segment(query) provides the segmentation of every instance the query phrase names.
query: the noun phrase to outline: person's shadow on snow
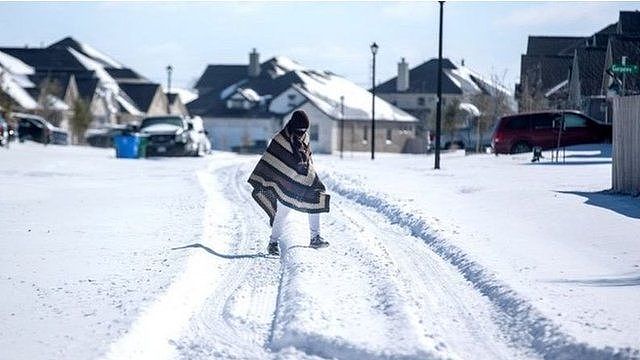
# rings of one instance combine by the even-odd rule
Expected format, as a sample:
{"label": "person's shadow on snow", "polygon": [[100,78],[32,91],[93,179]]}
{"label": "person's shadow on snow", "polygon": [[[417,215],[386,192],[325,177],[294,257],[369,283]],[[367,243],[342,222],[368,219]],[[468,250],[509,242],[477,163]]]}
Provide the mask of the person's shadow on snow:
{"label": "person's shadow on snow", "polygon": [[193,244],[179,247],[171,248],[171,250],[178,250],[190,248],[201,248],[211,254],[222,258],[229,259],[242,259],[263,258],[272,258],[274,257],[267,254],[262,253],[252,254],[242,254],[232,255],[219,253],[212,249],[206,246],[199,243],[195,243]]}

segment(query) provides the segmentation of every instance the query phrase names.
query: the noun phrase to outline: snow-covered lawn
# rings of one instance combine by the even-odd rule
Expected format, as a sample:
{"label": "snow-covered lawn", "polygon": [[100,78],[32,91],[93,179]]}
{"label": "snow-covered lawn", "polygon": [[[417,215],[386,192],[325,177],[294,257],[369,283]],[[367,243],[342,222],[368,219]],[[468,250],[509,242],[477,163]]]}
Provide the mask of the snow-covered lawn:
{"label": "snow-covered lawn", "polygon": [[169,250],[200,236],[204,198],[194,170],[204,167],[205,159],[167,159],[148,161],[116,160],[112,150],[77,147],[46,146],[30,143],[12,145],[9,150],[0,147],[0,240],[0,359],[82,359],[93,358],[104,352],[110,343],[125,333],[144,307],[167,288],[183,267],[185,254]]}
{"label": "snow-covered lawn", "polygon": [[287,236],[280,241],[281,259],[264,255],[269,232],[266,216],[251,199],[246,179],[258,157],[219,153],[198,159],[114,160],[112,150],[18,144],[9,150],[0,149],[0,181],[3,185],[0,207],[0,292],[0,359],[68,358],[72,359],[253,358],[301,359],[450,358],[473,359],[639,357],[640,344],[640,199],[603,193],[610,187],[611,158],[597,151],[571,151],[565,164],[528,164],[528,156],[506,156],[445,154],[440,171],[434,171],[432,156],[379,154],[373,163],[365,154],[345,154],[345,158],[316,155],[316,163],[332,197],[332,213],[322,215],[322,231],[332,246],[319,250],[308,248],[306,217],[296,213],[289,219]]}

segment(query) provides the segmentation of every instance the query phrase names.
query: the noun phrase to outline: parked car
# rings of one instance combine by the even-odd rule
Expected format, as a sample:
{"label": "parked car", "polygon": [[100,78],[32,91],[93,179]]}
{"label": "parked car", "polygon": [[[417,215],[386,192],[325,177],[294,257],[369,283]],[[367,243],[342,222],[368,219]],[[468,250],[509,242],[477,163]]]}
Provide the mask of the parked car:
{"label": "parked car", "polygon": [[86,142],[91,146],[98,147],[102,147],[109,148],[114,147],[114,137],[121,134],[126,131],[131,131],[130,127],[125,125],[114,125],[99,129],[92,129],[88,130],[85,136]]}
{"label": "parked car", "polygon": [[563,110],[526,113],[505,116],[500,119],[494,131],[491,144],[494,153],[502,154],[530,152],[535,146],[544,149],[550,149],[559,146],[566,146],[591,143],[610,142],[612,135],[611,125],[601,123],[578,111]]}
{"label": "parked car", "polygon": [[149,138],[146,152],[147,156],[161,155],[172,156],[198,156],[202,154],[206,151],[206,145],[203,141],[202,137],[194,128],[194,124],[184,117],[178,116],[155,116],[144,118],[140,125],[140,134]]}
{"label": "parked car", "polygon": [[29,140],[45,144],[49,144],[68,145],[68,132],[53,125],[43,118],[37,115],[18,113],[13,113],[12,116],[18,122],[18,139],[22,142]]}
{"label": "parked car", "polygon": [[10,140],[9,135],[9,125],[7,121],[0,114],[0,146],[4,146],[2,147],[8,146],[9,140]]}

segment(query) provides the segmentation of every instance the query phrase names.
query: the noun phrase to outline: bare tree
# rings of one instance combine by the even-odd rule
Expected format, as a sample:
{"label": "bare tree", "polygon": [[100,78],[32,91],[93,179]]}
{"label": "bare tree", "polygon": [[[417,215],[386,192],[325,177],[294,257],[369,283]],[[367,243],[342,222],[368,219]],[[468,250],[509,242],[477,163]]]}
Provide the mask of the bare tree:
{"label": "bare tree", "polygon": [[528,76],[525,76],[522,84],[521,85],[521,92],[519,98],[519,102],[518,107],[520,112],[526,112],[533,111],[544,110],[548,108],[547,102],[544,96],[540,81],[536,82],[533,84],[530,83]]}
{"label": "bare tree", "polygon": [[48,77],[39,84],[39,93],[37,101],[39,105],[39,108],[37,114],[43,117],[49,121],[55,126],[59,126],[63,119],[63,115],[60,110],[55,109],[53,97],[60,97],[62,90],[57,80],[53,80]]}
{"label": "bare tree", "polygon": [[74,101],[73,114],[71,118],[71,128],[73,136],[73,140],[75,144],[79,144],[84,142],[84,135],[93,120],[93,115],[92,115],[89,103],[85,100],[81,98],[79,98]]}
{"label": "bare tree", "polygon": [[[491,94],[485,91],[478,94],[473,97],[473,102],[479,110],[480,114],[476,119],[476,141],[475,148],[476,152],[480,152],[483,142],[483,135],[494,126],[495,122],[501,117],[511,112],[509,95],[505,92],[498,90],[503,84],[497,74],[492,74],[491,79],[494,89]],[[505,73],[503,80],[506,75]]]}
{"label": "bare tree", "polygon": [[456,98],[449,102],[445,109],[443,118],[442,127],[442,132],[447,135],[452,143],[458,126],[459,118],[462,112],[460,109],[460,100]]}
{"label": "bare tree", "polygon": [[[10,114],[13,108],[14,103],[13,102],[12,98],[7,94],[6,89],[3,85],[1,88],[0,86],[0,111],[1,111],[7,114]],[[6,76],[3,69],[0,69],[0,84],[4,84],[4,80],[3,77]]]}

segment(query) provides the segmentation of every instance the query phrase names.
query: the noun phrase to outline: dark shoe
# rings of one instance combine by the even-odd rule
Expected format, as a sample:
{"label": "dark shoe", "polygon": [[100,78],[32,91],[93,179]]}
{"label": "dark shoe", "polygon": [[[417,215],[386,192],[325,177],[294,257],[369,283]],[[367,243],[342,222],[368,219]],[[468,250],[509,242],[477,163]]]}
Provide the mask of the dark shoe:
{"label": "dark shoe", "polygon": [[310,247],[315,248],[321,248],[329,246],[329,243],[323,239],[320,235],[316,235],[318,236],[313,237],[310,242]]}
{"label": "dark shoe", "polygon": [[270,255],[277,256],[281,255],[279,253],[279,249],[278,244],[274,242],[270,242],[268,246],[268,254]]}

